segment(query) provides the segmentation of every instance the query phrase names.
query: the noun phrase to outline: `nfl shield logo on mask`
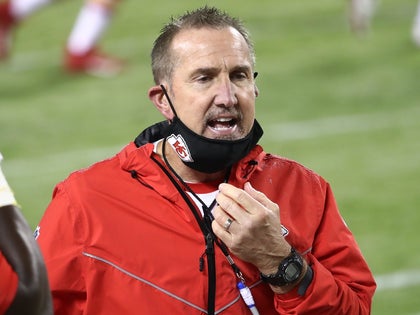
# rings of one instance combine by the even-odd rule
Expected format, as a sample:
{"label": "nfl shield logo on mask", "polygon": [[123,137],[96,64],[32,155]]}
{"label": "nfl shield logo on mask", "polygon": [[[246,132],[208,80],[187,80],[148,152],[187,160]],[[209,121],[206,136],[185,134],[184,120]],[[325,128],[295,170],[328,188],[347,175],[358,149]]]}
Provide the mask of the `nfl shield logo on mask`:
{"label": "nfl shield logo on mask", "polygon": [[193,160],[189,150],[182,136],[181,135],[177,135],[177,136],[173,134],[167,138],[168,143],[169,143],[181,159],[185,162],[193,162]]}

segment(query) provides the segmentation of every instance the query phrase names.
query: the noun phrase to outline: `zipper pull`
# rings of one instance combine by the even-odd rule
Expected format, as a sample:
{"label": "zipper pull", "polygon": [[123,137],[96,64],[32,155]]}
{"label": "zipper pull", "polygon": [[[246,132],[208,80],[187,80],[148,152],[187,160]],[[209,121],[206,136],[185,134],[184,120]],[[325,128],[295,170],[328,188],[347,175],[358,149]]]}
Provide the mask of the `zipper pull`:
{"label": "zipper pull", "polygon": [[209,234],[207,234],[205,238],[206,242],[206,248],[204,252],[199,258],[199,270],[201,273],[204,269],[204,258],[205,256],[214,255],[214,240],[210,232]]}
{"label": "zipper pull", "polygon": [[204,257],[206,254],[205,252],[200,256],[199,261],[199,270],[201,273],[204,269]]}
{"label": "zipper pull", "polygon": [[213,237],[211,233],[208,233],[206,236],[206,251],[207,255],[211,254],[214,255],[214,241]]}

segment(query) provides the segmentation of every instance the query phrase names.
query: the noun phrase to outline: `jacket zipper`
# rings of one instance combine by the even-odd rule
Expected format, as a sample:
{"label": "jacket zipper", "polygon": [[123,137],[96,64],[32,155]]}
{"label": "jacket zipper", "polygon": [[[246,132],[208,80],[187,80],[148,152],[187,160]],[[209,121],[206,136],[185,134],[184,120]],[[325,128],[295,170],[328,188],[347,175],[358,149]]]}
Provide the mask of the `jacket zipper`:
{"label": "jacket zipper", "polygon": [[216,283],[216,277],[215,258],[214,239],[211,233],[206,234],[206,253],[207,257],[208,277],[208,315],[215,315],[215,305]]}
{"label": "jacket zipper", "polygon": [[214,241],[215,241],[211,227],[212,226],[208,227],[204,220],[199,216],[196,208],[191,201],[188,196],[180,186],[175,179],[165,167],[157,160],[151,155],[151,158],[161,169],[165,174],[171,181],[174,186],[178,191],[192,212],[203,234],[205,240],[206,248],[205,252],[207,257],[208,279],[208,310],[207,315],[215,315],[215,305],[216,283],[216,271],[215,254]]}

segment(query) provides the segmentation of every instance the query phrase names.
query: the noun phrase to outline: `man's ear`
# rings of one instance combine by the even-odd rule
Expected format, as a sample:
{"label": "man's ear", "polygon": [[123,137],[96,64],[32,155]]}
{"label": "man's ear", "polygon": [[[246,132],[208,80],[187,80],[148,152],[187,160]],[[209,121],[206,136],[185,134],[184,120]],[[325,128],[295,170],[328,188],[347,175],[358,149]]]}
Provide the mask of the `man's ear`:
{"label": "man's ear", "polygon": [[169,120],[173,120],[174,114],[164,93],[160,85],[158,85],[150,88],[148,92],[148,96],[158,110],[160,112],[161,112],[164,117]]}
{"label": "man's ear", "polygon": [[254,72],[253,76],[254,80],[254,93],[255,97],[258,97],[259,93],[259,90],[256,84],[255,79],[257,78],[258,74],[258,72]]}
{"label": "man's ear", "polygon": [[254,84],[254,91],[255,97],[258,97],[259,94],[259,90],[256,84]]}

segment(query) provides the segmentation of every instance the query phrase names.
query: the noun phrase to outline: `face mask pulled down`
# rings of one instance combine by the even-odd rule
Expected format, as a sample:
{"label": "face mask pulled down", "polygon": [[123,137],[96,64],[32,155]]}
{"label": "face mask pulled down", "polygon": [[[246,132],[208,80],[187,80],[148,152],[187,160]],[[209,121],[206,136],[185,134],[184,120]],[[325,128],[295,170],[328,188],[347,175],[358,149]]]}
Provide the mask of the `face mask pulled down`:
{"label": "face mask pulled down", "polygon": [[204,137],[194,132],[190,129],[180,120],[175,111],[171,101],[164,87],[161,86],[175,115],[169,126],[166,140],[172,147],[185,165],[195,170],[206,173],[212,173],[223,170],[231,166],[247,155],[263,135],[263,130],[259,124],[255,119],[251,131],[243,138],[235,140],[215,139]]}

